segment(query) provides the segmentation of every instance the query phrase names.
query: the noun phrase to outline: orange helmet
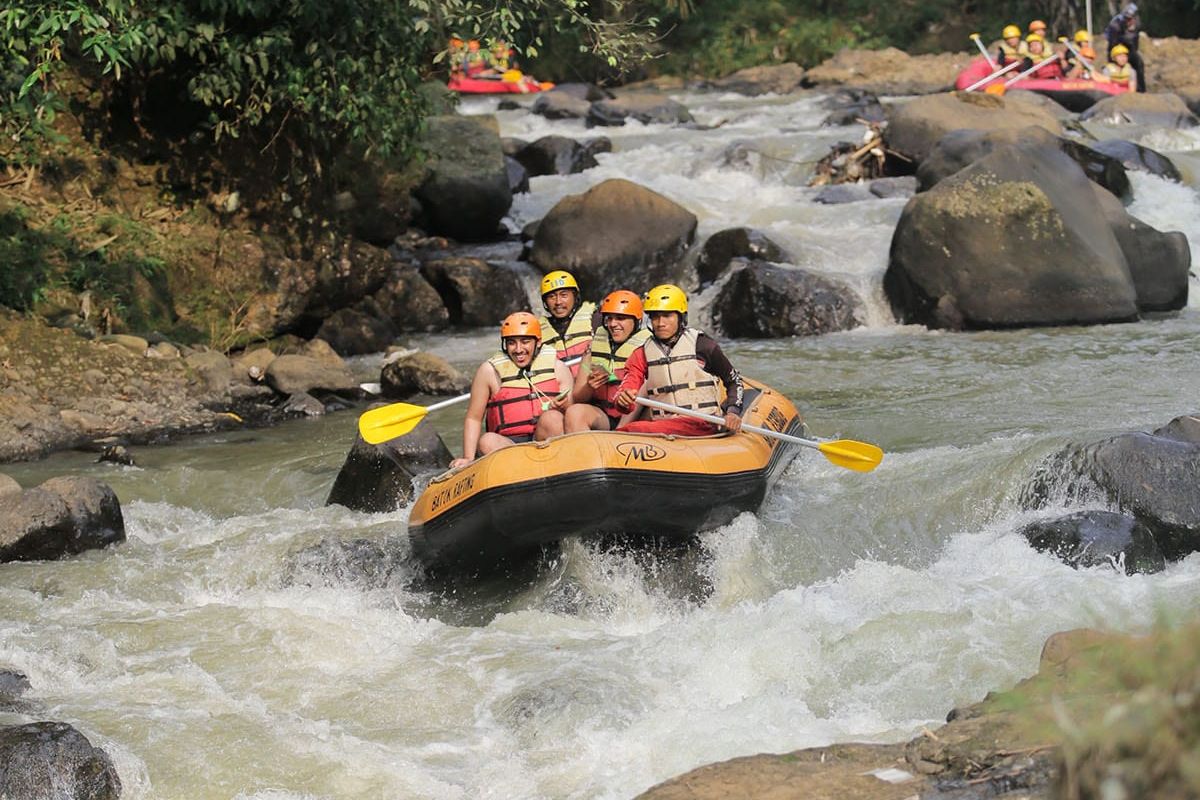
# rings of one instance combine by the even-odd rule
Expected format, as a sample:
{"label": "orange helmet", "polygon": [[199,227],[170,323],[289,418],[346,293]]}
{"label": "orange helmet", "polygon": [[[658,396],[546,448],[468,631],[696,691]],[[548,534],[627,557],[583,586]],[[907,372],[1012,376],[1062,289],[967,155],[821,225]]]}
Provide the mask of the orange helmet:
{"label": "orange helmet", "polygon": [[463,47],[464,41],[460,37],[456,36],[450,36],[449,39],[449,46],[452,48],[459,47]]}
{"label": "orange helmet", "polygon": [[1045,32],[1048,27],[1044,21],[1040,20],[1035,20],[1029,23],[1028,29],[1030,33],[1039,32]]}
{"label": "orange helmet", "polygon": [[605,314],[612,314],[630,316],[640,321],[643,315],[643,305],[639,296],[634,292],[627,290],[617,290],[607,295],[603,300],[600,306],[600,313]]}
{"label": "orange helmet", "polygon": [[468,43],[468,49],[472,51],[478,51],[480,48],[480,44],[478,40],[470,40]]}
{"label": "orange helmet", "polygon": [[500,335],[502,348],[506,338],[513,337],[531,337],[535,338],[539,347],[542,341],[542,333],[540,321],[531,313],[522,311],[511,314],[502,321],[500,329]]}

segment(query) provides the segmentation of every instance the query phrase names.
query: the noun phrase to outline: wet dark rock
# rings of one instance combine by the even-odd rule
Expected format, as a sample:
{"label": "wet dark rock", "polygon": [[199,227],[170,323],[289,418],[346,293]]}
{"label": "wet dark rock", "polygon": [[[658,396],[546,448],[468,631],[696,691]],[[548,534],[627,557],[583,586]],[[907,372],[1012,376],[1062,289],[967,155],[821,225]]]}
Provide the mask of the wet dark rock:
{"label": "wet dark rock", "polygon": [[441,472],[448,468],[452,456],[432,425],[423,419],[410,433],[379,445],[370,445],[360,438],[356,440],[336,478],[326,503],[342,505],[352,510],[372,513],[393,511],[412,499],[414,493],[413,478],[422,474]]}
{"label": "wet dark rock", "polygon": [[382,369],[380,381],[384,396],[393,399],[402,400],[417,394],[440,396],[461,395],[470,389],[470,381],[443,358],[430,353],[412,352],[386,361]]}
{"label": "wet dark rock", "polygon": [[505,156],[514,157],[523,149],[528,146],[529,142],[523,139],[515,137],[501,137],[501,144],[502,151]]}
{"label": "wet dark rock", "polygon": [[771,262],[788,262],[792,260],[791,255],[762,232],[751,228],[741,227],[720,231],[712,235],[706,241],[697,260],[696,267],[701,286],[712,283],[728,268],[734,259],[739,258]]}
{"label": "wet dark rock", "polygon": [[1181,232],[1161,232],[1130,215],[1118,200],[1099,186],[1093,186],[1102,213],[1109,224],[1126,259],[1136,292],[1139,312],[1159,312],[1179,310],[1186,306],[1189,292],[1189,273],[1191,265],[1191,251],[1186,235]]}
{"label": "wet dark rock", "polygon": [[317,337],[328,342],[339,355],[357,355],[382,351],[394,341],[397,332],[389,319],[366,312],[361,304],[354,307],[340,309],[326,319],[321,325],[317,333]]}
{"label": "wet dark rock", "polygon": [[563,91],[557,88],[548,92],[540,93],[531,107],[532,113],[541,115],[549,119],[582,119],[587,116],[591,105],[590,101]]}
{"label": "wet dark rock", "polygon": [[1178,183],[1182,180],[1181,175],[1172,161],[1167,157],[1145,146],[1125,140],[1113,139],[1090,144],[1092,149],[1120,162],[1126,170],[1143,171]]}
{"label": "wet dark rock", "polygon": [[428,175],[416,193],[423,207],[430,232],[448,236],[461,241],[480,241],[496,238],[501,220],[513,202],[507,172],[494,118],[453,115],[428,117],[422,144],[429,154]]}
{"label": "wet dark rock", "polygon": [[1200,549],[1200,415],[1179,417],[1152,433],[1127,433],[1085,445],[1070,445],[1046,460],[1021,495],[1025,506],[1039,507],[1052,497],[1088,499],[1097,495],[1122,511],[1131,515],[1150,530],[1162,554],[1169,560],[1176,560]]}
{"label": "wet dark rock", "polygon": [[509,99],[501,99],[496,108],[501,111],[510,110],[518,110],[522,108],[521,104],[515,100]]}
{"label": "wet dark rock", "polygon": [[591,104],[586,117],[587,126],[623,126],[628,118],[647,124],[681,124],[693,122],[693,117],[684,105],[667,97],[654,94],[629,92],[610,99],[598,100]]}
{"label": "wet dark rock", "polygon": [[529,174],[525,167],[517,160],[514,157],[506,155],[505,160],[506,169],[510,188],[513,194],[528,193],[530,188],[529,181]]}
{"label": "wet dark rock", "polygon": [[919,167],[916,174],[919,191],[928,190],[941,181],[1004,146],[1016,144],[1044,147],[1057,147],[1079,164],[1089,179],[1126,201],[1132,198],[1132,190],[1123,165],[1119,160],[1075,141],[1055,136],[1038,125],[1020,129],[1006,129],[995,131],[965,129],[952,131],[942,137]]}
{"label": "wet dark rock", "polygon": [[825,186],[820,189],[813,198],[813,202],[830,205],[843,204],[875,199],[866,184],[845,183]]}
{"label": "wet dark rock", "polygon": [[774,338],[790,336],[809,336],[850,329],[862,325],[863,306],[860,299],[849,287],[839,282],[803,269],[750,261],[736,271],[722,288],[713,306],[713,321],[724,335],[739,338]]}
{"label": "wet dark rock", "polygon": [[387,250],[350,239],[343,239],[318,245],[314,257],[307,259],[285,259],[266,265],[266,272],[276,276],[274,291],[260,306],[252,307],[247,313],[247,319],[259,321],[248,329],[247,334],[275,335],[300,328],[316,327],[323,320],[339,309],[351,306],[377,291],[383,286],[394,266],[394,260]]}
{"label": "wet dark rock", "polygon": [[825,101],[824,107],[831,110],[822,122],[822,126],[841,126],[859,124],[863,121],[878,123],[886,120],[886,111],[875,94],[861,89],[841,89]]}
{"label": "wet dark rock", "polygon": [[284,414],[309,417],[316,417],[323,416],[326,412],[326,407],[320,400],[305,392],[299,392],[291,395],[287,398],[281,409]]}
{"label": "wet dark rock", "polygon": [[518,310],[528,310],[528,297],[517,273],[510,269],[474,257],[448,257],[425,261],[420,272],[438,293],[447,312],[450,324],[470,327],[495,326],[508,314]]}
{"label": "wet dark rock", "polygon": [[230,384],[233,379],[233,368],[228,358],[220,352],[212,351],[201,351],[189,355],[184,359],[187,366],[194,371],[208,391],[218,395],[227,392]]}
{"label": "wet dark rock", "polygon": [[417,264],[399,262],[391,272],[385,283],[371,298],[380,314],[389,319],[398,332],[442,330],[447,327],[450,321],[449,314],[439,293],[422,274]]}
{"label": "wet dark rock", "polygon": [[24,693],[30,690],[31,686],[29,679],[25,674],[14,670],[0,669],[0,711],[17,707],[19,699]]}
{"label": "wet dark rock", "polygon": [[290,554],[285,576],[289,583],[310,586],[344,586],[349,584],[368,589],[387,588],[397,578],[408,578],[405,549],[397,545],[402,539],[382,543],[360,538],[346,541],[328,536],[317,544]]}
{"label": "wet dark rock", "polygon": [[526,170],[531,177],[546,175],[566,175],[581,172],[597,165],[594,155],[580,142],[563,136],[549,135],[532,142],[513,156]]}
{"label": "wet dark rock", "polygon": [[103,751],[92,746],[86,737],[70,725],[59,722],[38,722],[0,728],[0,796],[14,800],[117,800],[121,793],[121,782],[111,758]]}
{"label": "wet dark rock", "polygon": [[884,199],[898,197],[909,197],[917,192],[917,179],[913,176],[901,176],[899,177],[882,178],[871,181],[868,185],[869,192],[874,196]]}
{"label": "wet dark rock", "polygon": [[112,463],[124,466],[137,466],[131,453],[123,446],[110,444],[103,446],[97,459],[97,463]]}
{"label": "wet dark rock", "polygon": [[797,91],[802,87],[805,71],[800,65],[790,62],[780,64],[755,66],[739,70],[729,75],[707,82],[708,87],[719,90],[733,92],[749,96],[757,96],[769,93],[784,95]]}
{"label": "wet dark rock", "polygon": [[587,299],[598,300],[608,291],[625,286],[653,286],[660,283],[677,281],[682,272],[682,258],[694,238],[697,220],[691,212],[669,199],[649,189],[622,179],[609,179],[581,194],[565,197],[540,221],[531,250],[531,261],[542,270],[567,269],[574,273]]}
{"label": "wet dark rock", "polygon": [[1132,517],[1105,511],[1085,511],[1050,520],[1041,520],[1025,526],[1020,532],[1037,551],[1051,553],[1072,567],[1117,566],[1123,568],[1126,574],[1155,573],[1165,568],[1165,560],[1150,529]]}
{"label": "wet dark rock", "polygon": [[1172,128],[1189,128],[1200,125],[1200,120],[1179,96],[1171,93],[1148,93],[1129,92],[1104,98],[1080,115],[1081,121],[1112,125],[1126,124]]}
{"label": "wet dark rock", "polygon": [[283,395],[291,395],[315,390],[329,392],[343,392],[356,393],[358,388],[357,383],[344,365],[336,364],[310,356],[288,354],[276,357],[266,371],[265,380],[275,391]]}
{"label": "wet dark rock", "polygon": [[125,539],[125,527],[119,501],[111,488],[91,478],[79,477],[56,477],[46,481],[38,487],[20,492],[0,495],[0,561],[21,561],[59,558],[92,549],[100,549]]}
{"label": "wet dark rock", "polygon": [[1055,144],[1034,139],[1003,146],[909,200],[895,231],[883,287],[899,320],[936,328],[967,329],[1118,322],[1137,318],[1137,295],[1124,254],[1082,169]]}

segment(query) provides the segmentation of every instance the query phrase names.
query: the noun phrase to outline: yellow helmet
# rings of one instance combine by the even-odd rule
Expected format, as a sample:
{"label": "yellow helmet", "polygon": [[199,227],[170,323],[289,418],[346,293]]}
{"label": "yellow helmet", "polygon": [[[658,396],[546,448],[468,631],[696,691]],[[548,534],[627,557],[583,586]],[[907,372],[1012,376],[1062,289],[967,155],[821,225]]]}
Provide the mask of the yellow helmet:
{"label": "yellow helmet", "polygon": [[1021,36],[1021,31],[1019,27],[1013,24],[1006,25],[1002,32],[1002,38],[1006,39]]}
{"label": "yellow helmet", "polygon": [[561,289],[566,288],[575,289],[578,293],[579,287],[577,282],[571,273],[563,270],[556,270],[548,273],[543,277],[540,286],[540,294],[544,296],[549,293]]}
{"label": "yellow helmet", "polygon": [[1090,32],[1081,29],[1074,34],[1074,42],[1078,44],[1090,41]]}
{"label": "yellow helmet", "polygon": [[683,290],[677,286],[669,284],[665,284],[654,287],[645,294],[644,312],[652,312],[673,311],[681,313],[686,313],[688,309],[687,297]]}
{"label": "yellow helmet", "polygon": [[1031,43],[1036,42],[1040,43],[1044,43],[1044,37],[1036,33],[1032,33],[1025,37],[1025,42]]}
{"label": "yellow helmet", "polygon": [[501,342],[510,337],[531,337],[536,339],[540,346],[542,339],[541,323],[534,314],[527,312],[514,312],[504,319],[501,324],[500,333]]}
{"label": "yellow helmet", "polygon": [[1115,57],[1117,55],[1124,54],[1128,55],[1129,51],[1128,47],[1122,44],[1118,44],[1110,50],[1110,55]]}

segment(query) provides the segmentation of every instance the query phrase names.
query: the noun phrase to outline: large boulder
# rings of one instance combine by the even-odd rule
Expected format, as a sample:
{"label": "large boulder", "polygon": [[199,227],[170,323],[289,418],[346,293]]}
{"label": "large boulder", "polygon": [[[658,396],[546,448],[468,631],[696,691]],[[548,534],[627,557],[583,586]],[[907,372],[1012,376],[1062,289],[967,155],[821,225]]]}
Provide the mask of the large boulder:
{"label": "large boulder", "polygon": [[228,358],[222,353],[215,351],[200,351],[189,354],[185,359],[185,363],[195,374],[208,392],[218,395],[226,393],[234,376],[233,366]]}
{"label": "large boulder", "polygon": [[1051,553],[1072,567],[1114,566],[1122,568],[1126,574],[1155,573],[1165,568],[1165,559],[1150,529],[1132,517],[1109,511],[1083,511],[1052,519],[1039,520],[1023,527],[1020,532],[1037,551]]}
{"label": "large boulder", "polygon": [[1186,235],[1181,232],[1161,232],[1132,216],[1114,196],[1099,186],[1093,187],[1100,209],[1114,234],[1127,262],[1136,292],[1138,309],[1142,312],[1178,311],[1187,305],[1191,259],[1191,251]]}
{"label": "large boulder", "polygon": [[498,325],[503,318],[514,311],[529,309],[528,297],[517,272],[504,266],[491,263],[479,258],[467,257],[444,257],[423,262],[421,273],[440,296],[451,325],[474,327]]}
{"label": "large boulder", "polygon": [[1002,97],[986,94],[955,92],[921,97],[908,102],[896,104],[890,108],[885,136],[888,148],[919,164],[923,163],[939,141],[949,132],[964,129],[988,132],[1009,129],[1023,129],[1035,124],[1058,136],[1064,131],[1058,118],[1040,105],[1024,98]]}
{"label": "large boulder", "polygon": [[586,145],[567,137],[549,134],[527,145],[516,153],[515,157],[531,177],[546,175],[564,175],[578,173],[598,165],[592,151]]}
{"label": "large boulder", "polygon": [[944,53],[914,56],[898,49],[889,47],[881,50],[861,50],[843,49],[826,61],[806,72],[805,83],[820,88],[855,87],[883,95],[927,94],[947,91],[953,87],[957,75],[975,56],[970,53]]}
{"label": "large boulder", "polygon": [[822,126],[839,126],[859,124],[863,121],[878,123],[886,120],[886,111],[875,94],[861,89],[845,88],[836,92],[821,105],[830,110],[822,122]]}
{"label": "large boulder", "polygon": [[412,263],[398,262],[384,284],[372,297],[381,315],[387,318],[398,332],[442,330],[447,327],[450,321],[449,314],[439,293],[422,274],[418,265]]}
{"label": "large boulder", "polygon": [[550,91],[539,93],[531,108],[532,113],[541,115],[549,119],[582,119],[587,116],[592,102],[609,98],[608,93],[591,84],[576,83],[558,84]]}
{"label": "large boulder", "polygon": [[506,171],[511,192],[515,195],[523,193],[528,193],[530,188],[529,179],[529,174],[525,167],[512,156],[506,154],[505,159]]}
{"label": "large boulder", "polygon": [[908,201],[894,234],[883,287],[899,319],[941,329],[991,328],[1128,321],[1138,317],[1137,296],[1126,259],[1080,166],[1057,147],[1034,141],[1004,146]]}
{"label": "large boulder", "polygon": [[703,246],[696,262],[696,269],[701,287],[712,283],[728,268],[733,260],[739,258],[770,262],[791,262],[791,255],[761,231],[750,228],[740,227],[720,231],[709,237]]}
{"label": "large boulder", "polygon": [[122,512],[117,497],[111,488],[91,478],[81,477],[59,477],[48,480],[36,488],[0,495],[0,561],[55,559],[106,546],[125,540],[126,536]]}
{"label": "large boulder", "polygon": [[1111,139],[1091,144],[1092,149],[1120,162],[1125,169],[1146,172],[1172,181],[1181,182],[1181,175],[1175,165],[1170,159],[1156,151],[1134,142],[1117,139]]}
{"label": "large boulder", "polygon": [[862,325],[863,309],[861,300],[849,287],[837,281],[803,269],[753,261],[743,263],[724,285],[713,306],[713,321],[724,335],[741,338],[774,338],[792,336],[809,336],[850,329]]}
{"label": "large boulder", "polygon": [[414,429],[405,435],[378,445],[370,445],[360,438],[356,440],[335,480],[326,505],[342,505],[352,510],[373,513],[394,511],[412,499],[414,493],[413,478],[421,474],[441,472],[448,468],[452,456],[432,425],[424,419]]}
{"label": "large boulder", "polygon": [[1099,492],[1115,507],[1133,516],[1152,531],[1156,542],[1167,559],[1176,560],[1200,549],[1200,414],[1178,418],[1151,433],[1136,432],[1123,434],[1086,445],[1070,445],[1047,459],[1022,494],[1024,505],[1037,508],[1052,496],[1089,496]]}
{"label": "large boulder", "polygon": [[331,363],[311,356],[292,354],[277,356],[267,368],[265,379],[268,385],[278,393],[287,396],[299,393],[310,393],[317,391],[355,394],[358,390],[358,384],[345,366]]}
{"label": "large boulder", "polygon": [[724,77],[707,82],[710,88],[752,96],[757,96],[769,93],[784,95],[795,92],[802,88],[805,74],[804,68],[794,62],[772,65],[763,65],[745,68]]}
{"label": "large boulder", "polygon": [[1059,148],[1079,164],[1091,180],[1123,199],[1132,199],[1132,191],[1125,169],[1119,160],[1075,141],[1053,135],[1043,127],[1031,126],[1024,128],[1009,128],[992,131],[966,128],[950,131],[941,138],[916,170],[919,191],[927,190],[942,180],[1003,146],[1020,143]]}
{"label": "large boulder", "polygon": [[560,200],[542,220],[534,236],[530,259],[541,270],[564,269],[571,271],[579,281],[586,298],[596,300],[612,289],[630,286],[649,287],[659,283],[679,281],[681,273],[681,260],[694,238],[697,220],[690,211],[654,191],[622,179],[611,179],[602,182],[580,195],[571,195]]}
{"label": "large boulder", "polygon": [[86,737],[70,725],[59,722],[35,722],[26,724],[0,727],[0,797],[16,800],[117,800],[121,794],[121,782],[111,758],[103,751],[92,746]]}
{"label": "large boulder", "polygon": [[402,400],[417,394],[434,395],[457,395],[467,393],[471,382],[443,358],[427,352],[411,352],[399,354],[385,361],[380,379],[384,397]]}
{"label": "large boulder", "polygon": [[496,238],[500,222],[511,206],[512,196],[502,150],[494,118],[486,117],[452,115],[427,118],[422,144],[428,154],[428,174],[416,193],[425,212],[430,231],[464,241],[478,241]]}
{"label": "large boulder", "polygon": [[339,310],[324,321],[317,332],[317,337],[329,343],[336,352],[342,355],[356,355],[383,351],[395,339],[396,331],[390,320],[377,313],[369,313],[375,310],[360,304],[354,307]]}
{"label": "large boulder", "polygon": [[1129,124],[1173,128],[1189,128],[1200,125],[1200,121],[1179,96],[1168,93],[1151,93],[1127,92],[1103,99],[1084,112],[1080,117],[1081,121],[1110,125]]}
{"label": "large boulder", "polygon": [[681,124],[695,121],[686,107],[668,97],[652,93],[636,92],[624,92],[611,99],[604,99],[593,102],[590,107],[586,119],[587,126],[621,126],[631,119],[647,124]]}

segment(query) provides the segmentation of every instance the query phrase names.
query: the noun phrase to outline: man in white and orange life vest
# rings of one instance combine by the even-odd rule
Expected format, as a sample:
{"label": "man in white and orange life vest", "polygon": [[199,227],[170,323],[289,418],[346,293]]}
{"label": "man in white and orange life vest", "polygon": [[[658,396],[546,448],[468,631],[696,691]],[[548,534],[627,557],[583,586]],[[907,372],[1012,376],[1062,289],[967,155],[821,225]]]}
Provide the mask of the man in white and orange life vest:
{"label": "man in white and orange life vest", "polygon": [[451,463],[451,467],[460,467],[483,455],[514,444],[543,439],[564,433],[564,410],[570,402],[571,375],[566,366],[556,358],[553,350],[543,346],[541,323],[530,312],[516,312],[503,319],[500,330],[501,350],[479,366],[472,382],[469,404],[464,421],[463,456]]}
{"label": "man in white and orange life vest", "polygon": [[594,303],[582,301],[578,283],[572,274],[563,270],[556,270],[546,274],[541,280],[540,291],[546,315],[541,320],[544,344],[557,353],[557,357],[563,362],[575,360],[574,364],[568,365],[573,377],[579,372],[579,361],[590,345],[593,330],[602,323]]}
{"label": "man in white and orange life vest", "polygon": [[572,404],[566,411],[566,433],[590,430],[606,431],[615,429],[625,414],[615,403],[621,380],[626,374],[626,361],[650,336],[650,332],[642,325],[643,303],[637,294],[628,290],[618,290],[606,296],[599,307],[603,326],[593,330],[590,349],[583,358],[576,376],[572,393]]}

